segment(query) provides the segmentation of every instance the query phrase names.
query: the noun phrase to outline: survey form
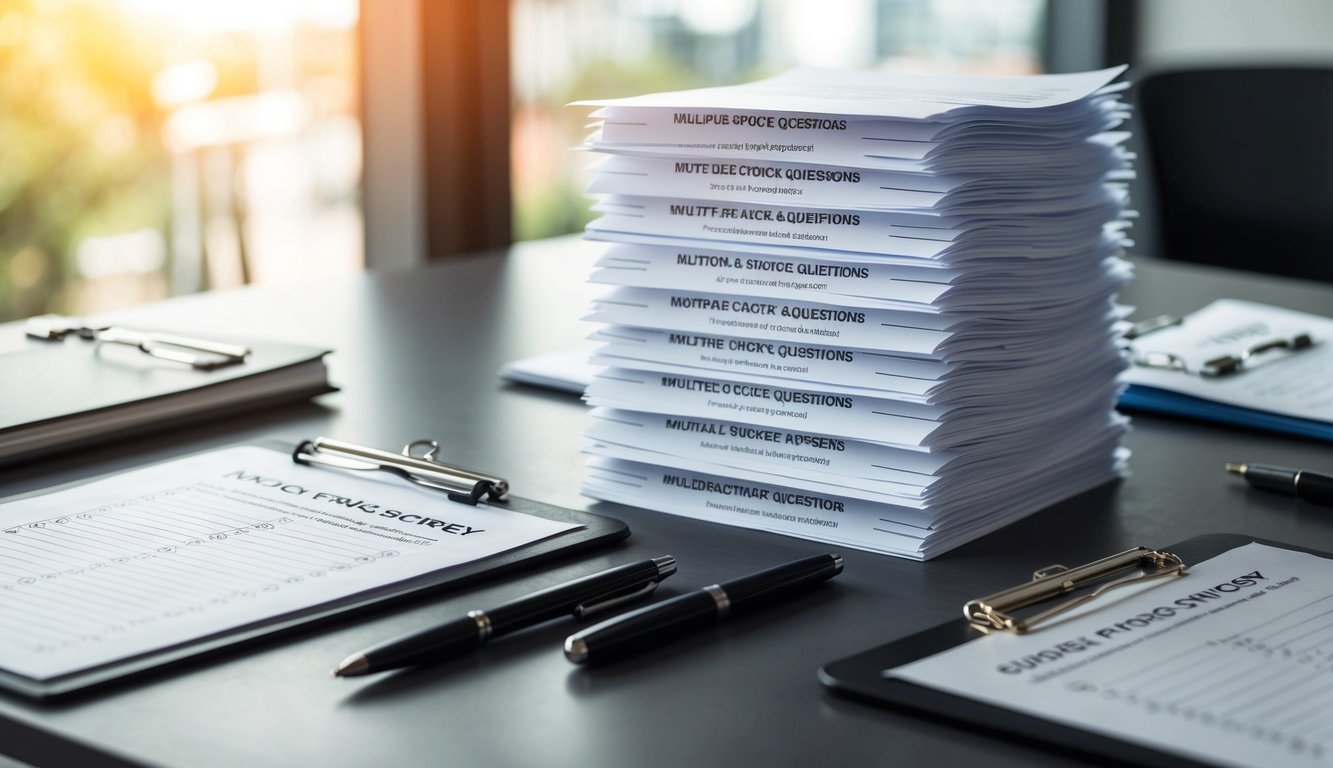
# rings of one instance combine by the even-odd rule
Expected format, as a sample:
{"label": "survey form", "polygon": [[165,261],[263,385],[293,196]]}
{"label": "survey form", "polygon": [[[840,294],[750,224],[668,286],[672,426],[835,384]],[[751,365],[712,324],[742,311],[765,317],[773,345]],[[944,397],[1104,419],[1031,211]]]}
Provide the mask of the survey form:
{"label": "survey form", "polygon": [[386,475],[358,476],[295,464],[287,453],[244,445],[175,460],[65,490],[0,504],[0,668],[37,680],[45,680],[264,621],[525,545],[579,527],[493,506],[474,506],[450,501],[443,495]]}
{"label": "survey form", "polygon": [[1194,566],[1181,578],[1164,581],[1124,599],[1093,601],[1096,609],[1023,635],[997,633],[883,673],[888,676],[1095,732],[1165,752],[1224,765],[1328,766],[1333,756],[1333,608],[1333,560],[1252,542]]}

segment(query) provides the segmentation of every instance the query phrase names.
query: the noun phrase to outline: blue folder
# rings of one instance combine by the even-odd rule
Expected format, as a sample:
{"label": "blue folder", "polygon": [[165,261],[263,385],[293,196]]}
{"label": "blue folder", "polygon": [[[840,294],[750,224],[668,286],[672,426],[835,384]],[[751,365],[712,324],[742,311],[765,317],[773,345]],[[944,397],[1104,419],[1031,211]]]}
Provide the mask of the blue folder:
{"label": "blue folder", "polygon": [[1207,400],[1145,385],[1130,385],[1119,398],[1119,404],[1122,408],[1175,415],[1325,440],[1333,442],[1333,423],[1295,417]]}

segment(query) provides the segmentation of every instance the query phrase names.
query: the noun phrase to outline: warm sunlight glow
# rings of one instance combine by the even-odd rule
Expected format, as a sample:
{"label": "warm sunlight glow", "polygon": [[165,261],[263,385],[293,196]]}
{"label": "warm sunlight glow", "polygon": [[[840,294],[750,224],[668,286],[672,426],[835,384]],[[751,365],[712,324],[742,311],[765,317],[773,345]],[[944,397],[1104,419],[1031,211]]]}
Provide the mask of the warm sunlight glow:
{"label": "warm sunlight glow", "polygon": [[218,83],[218,72],[213,63],[207,60],[197,60],[166,67],[153,77],[152,92],[155,101],[159,106],[169,108],[178,106],[203,99],[211,95]]}
{"label": "warm sunlight glow", "polygon": [[285,29],[303,22],[330,28],[352,28],[358,20],[358,0],[227,0],[219,2],[184,2],[180,0],[118,0],[118,4],[127,12],[162,19],[173,25],[204,31],[249,31]]}

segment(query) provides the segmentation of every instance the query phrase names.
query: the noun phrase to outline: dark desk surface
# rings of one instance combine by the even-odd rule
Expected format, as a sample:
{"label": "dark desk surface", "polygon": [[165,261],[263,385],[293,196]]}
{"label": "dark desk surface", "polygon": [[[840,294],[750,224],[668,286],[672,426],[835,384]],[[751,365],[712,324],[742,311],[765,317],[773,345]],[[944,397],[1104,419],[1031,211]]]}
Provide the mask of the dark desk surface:
{"label": "dark desk surface", "polygon": [[[844,575],[781,609],[728,623],[623,665],[584,671],[565,662],[559,645],[575,624],[558,621],[504,639],[458,662],[372,678],[332,680],[329,667],[348,653],[397,633],[635,558],[673,553],[681,569],[661,590],[666,596],[830,547],[825,545],[624,508],[604,508],[629,523],[633,534],[624,546],[474,590],[279,640],[54,707],[0,696],[0,751],[39,765],[148,764],[190,766],[322,766],[443,764],[601,766],[917,764],[1078,765],[1073,757],[838,698],[815,681],[819,665],[956,616],[963,601],[1028,576],[1034,566],[1088,559],[1143,543],[1161,546],[1199,534],[1227,530],[1333,550],[1333,514],[1287,498],[1248,490],[1222,472],[1223,462],[1249,460],[1333,470],[1328,444],[1143,416],[1125,442],[1134,452],[1131,478],[1060,504],[926,564],[848,550]],[[3,495],[226,443],[271,436],[293,440],[319,434],[389,447],[419,437],[437,437],[459,463],[504,473],[520,494],[567,506],[588,507],[577,491],[583,464],[577,448],[586,413],[577,398],[497,382],[496,371],[507,360],[573,345],[589,329],[577,320],[592,289],[581,283],[596,247],[564,239],[416,271],[185,298],[126,313],[126,319],[162,327],[277,337],[334,347],[331,376],[343,391],[303,405],[0,472]],[[1147,313],[1193,310],[1218,297],[1248,298],[1321,313],[1333,311],[1333,288],[1195,267],[1143,263],[1127,298]]]}

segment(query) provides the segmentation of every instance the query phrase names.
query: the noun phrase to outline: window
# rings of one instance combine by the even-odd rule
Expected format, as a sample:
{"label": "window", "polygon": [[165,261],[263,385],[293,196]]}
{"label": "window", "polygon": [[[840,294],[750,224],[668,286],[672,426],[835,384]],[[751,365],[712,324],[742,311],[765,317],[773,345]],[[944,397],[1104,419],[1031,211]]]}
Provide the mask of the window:
{"label": "window", "polygon": [[53,311],[79,315],[200,289],[352,271],[363,265],[357,77],[357,0],[236,0],[182,3],[175,0],[0,0],[0,174],[0,321]]}
{"label": "window", "polygon": [[[361,269],[369,255],[376,264],[402,264],[527,239],[578,231],[590,216],[582,190],[586,157],[573,150],[585,133],[586,110],[565,107],[571,100],[741,82],[802,65],[1010,72],[1041,71],[1052,57],[1048,39],[1082,51],[1096,48],[1050,32],[1057,12],[1088,5],[1037,0],[523,0],[499,3],[407,0],[0,0],[0,239],[0,321],[46,312],[85,314],[202,289],[343,273]],[[362,169],[362,133],[367,136],[368,174]]]}

